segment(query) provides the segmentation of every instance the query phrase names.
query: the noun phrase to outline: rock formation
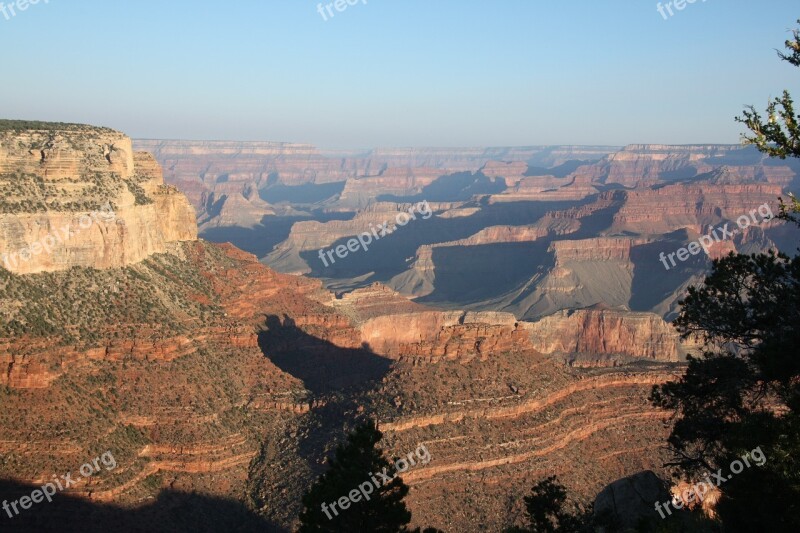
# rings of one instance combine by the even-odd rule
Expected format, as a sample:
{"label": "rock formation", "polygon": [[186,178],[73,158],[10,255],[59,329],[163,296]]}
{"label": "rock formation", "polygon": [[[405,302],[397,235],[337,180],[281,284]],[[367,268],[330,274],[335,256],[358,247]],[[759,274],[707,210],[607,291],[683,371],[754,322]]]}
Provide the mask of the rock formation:
{"label": "rock formation", "polygon": [[589,176],[598,182],[619,184],[628,187],[634,187],[666,181],[694,178],[708,174],[722,167],[727,167],[730,181],[741,183],[753,180],[785,186],[789,184],[796,176],[797,166],[789,162],[776,165],[752,147],[743,147],[739,145],[630,145],[594,164],[580,168],[577,172]]}
{"label": "rock formation", "polygon": [[628,231],[640,234],[664,234],[684,228],[690,229],[695,233],[702,233],[707,226],[726,220],[734,221],[741,216],[748,216],[751,211],[765,204],[770,206],[773,213],[779,213],[778,198],[783,194],[780,185],[762,184],[729,185],[695,184],[675,184],[653,189],[647,189],[625,192],[624,205],[614,216],[612,229],[616,231]]}
{"label": "rock formation", "polygon": [[689,350],[689,346],[683,344],[676,330],[659,316],[651,313],[641,313],[603,308],[584,309],[560,311],[528,326],[533,347],[542,353],[562,355],[576,365],[615,365],[633,358],[642,358],[659,361],[676,361],[684,359]]}
{"label": "rock formation", "polygon": [[[4,400],[0,416],[0,477],[42,484],[42,473],[73,471],[99,450],[112,450],[119,468],[81,483],[64,495],[132,508],[164,491],[200,493],[249,502],[273,523],[289,530],[297,519],[300,496],[321,469],[322,460],[342,434],[342,421],[352,424],[358,412],[377,418],[385,430],[388,451],[413,449],[423,441],[435,454],[430,467],[410,475],[410,506],[421,522],[455,532],[484,522],[490,528],[509,526],[509,515],[498,512],[509,498],[517,499],[543,471],[555,466],[573,481],[588,481],[588,491],[601,486],[602,479],[654,467],[651,454],[663,437],[663,427],[650,425],[660,414],[643,400],[650,386],[674,375],[668,367],[640,373],[571,369],[533,349],[529,329],[509,313],[436,310],[420,305],[379,283],[335,296],[315,280],[276,273],[235,247],[196,240],[193,214],[182,194],[160,184],[158,166],[148,155],[128,153],[124,135],[92,128],[16,132],[20,141],[2,143],[7,173],[21,172],[59,195],[14,195],[14,212],[3,213],[6,226],[14,228],[33,217],[53,217],[84,212],[70,203],[80,189],[89,203],[113,203],[125,231],[138,232],[151,223],[151,244],[131,249],[129,232],[120,242],[85,240],[86,254],[46,273],[0,271],[0,385]],[[26,162],[23,152],[46,138],[54,138],[60,151],[49,152],[44,162]],[[566,460],[578,448],[600,461],[590,473]],[[55,524],[69,519],[56,506],[43,509],[37,520]],[[472,494],[475,474],[496,480]],[[85,185],[81,173],[102,177]]]}
{"label": "rock formation", "polygon": [[166,251],[170,243],[195,240],[197,236],[195,212],[183,196],[173,187],[165,185],[158,165],[149,154],[134,153],[130,139],[120,133],[109,130],[85,127],[65,130],[0,131],[0,190],[4,194],[0,204],[0,254],[6,269],[18,273],[53,272],[79,266],[102,268],[118,267],[137,263],[153,254]]}
{"label": "rock formation", "polygon": [[639,527],[642,521],[656,524],[661,519],[655,508],[655,504],[665,502],[670,499],[670,495],[664,484],[654,472],[646,471],[615,481],[600,492],[594,502],[593,511],[595,519],[605,521],[623,530],[627,530]]}

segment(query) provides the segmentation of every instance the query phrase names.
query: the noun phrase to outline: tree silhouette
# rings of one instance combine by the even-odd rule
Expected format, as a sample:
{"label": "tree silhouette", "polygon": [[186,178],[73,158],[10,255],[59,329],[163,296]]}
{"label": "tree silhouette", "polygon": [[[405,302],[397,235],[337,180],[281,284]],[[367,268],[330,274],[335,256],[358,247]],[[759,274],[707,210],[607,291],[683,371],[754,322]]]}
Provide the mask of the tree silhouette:
{"label": "tree silhouette", "polygon": [[365,532],[385,533],[404,532],[412,517],[403,500],[409,490],[400,477],[396,477],[394,467],[384,456],[383,452],[376,446],[383,436],[373,421],[358,426],[347,438],[347,443],[338,447],[328,469],[303,498],[304,510],[300,516],[301,526],[298,533],[335,532]]}
{"label": "tree silhouette", "polygon": [[582,530],[586,521],[585,517],[571,513],[565,509],[567,498],[567,491],[558,481],[555,475],[539,482],[533,487],[530,495],[525,497],[526,513],[530,524],[528,529],[517,528],[509,529],[506,533],[575,533]]}

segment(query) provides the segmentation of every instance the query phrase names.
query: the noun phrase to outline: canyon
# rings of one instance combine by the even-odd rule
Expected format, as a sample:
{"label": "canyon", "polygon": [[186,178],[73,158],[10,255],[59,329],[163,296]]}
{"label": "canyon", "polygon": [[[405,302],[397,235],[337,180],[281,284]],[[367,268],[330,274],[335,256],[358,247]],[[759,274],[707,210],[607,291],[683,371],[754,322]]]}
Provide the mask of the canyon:
{"label": "canyon", "polygon": [[[143,526],[175,520],[161,504],[181,497],[193,516],[238,528],[248,522],[240,510],[188,498],[189,494],[241,502],[256,518],[257,528],[287,531],[296,525],[302,493],[323,469],[325,458],[353,422],[367,415],[379,421],[388,454],[426,444],[434,460],[406,477],[415,523],[455,532],[478,525],[493,530],[513,524],[520,515],[522,497],[545,473],[558,472],[587,502],[611,480],[646,469],[662,472],[666,414],[653,408],[646,399],[652,385],[672,379],[680,372],[682,348],[658,315],[634,316],[611,310],[591,311],[589,317],[556,327],[523,321],[508,311],[432,308],[377,280],[351,289],[331,291],[321,279],[273,271],[254,255],[229,244],[198,239],[194,208],[199,219],[210,214],[162,181],[159,165],[145,153],[132,150],[124,134],[88,127],[43,124],[41,131],[5,131],[0,138],[4,186],[15,187],[24,175],[56,194],[27,198],[3,207],[4,247],[30,246],[42,234],[12,228],[49,227],[83,216],[101,202],[113,205],[121,234],[103,225],[48,255],[43,252],[28,270],[0,270],[0,480],[0,499],[18,499],[21,488],[44,481],[50,473],[73,470],[99,450],[111,450],[120,467],[82,482],[35,516],[16,517],[16,524],[65,521],[80,500],[101,506],[94,519],[110,521],[121,512],[142,511]],[[526,231],[501,223],[441,242],[474,248],[494,239],[510,243],[560,239],[580,230],[580,218],[550,217]],[[318,245],[335,243],[365,220],[381,220],[406,204],[389,201],[375,204],[349,221],[308,222],[295,233],[297,257]],[[626,262],[632,246],[610,239],[593,253],[563,244],[551,244],[561,264],[598,260]],[[413,155],[414,163],[465,165],[473,156],[446,154]],[[590,350],[598,360],[585,364],[564,362],[562,351]],[[459,223],[460,202],[431,204]],[[68,202],[71,190],[92,191],[81,205]],[[60,145],[57,155],[35,156],[47,143]],[[76,249],[106,250],[82,255]]]}
{"label": "canyon", "polygon": [[[119,132],[87,126],[42,123],[37,128],[12,124],[0,130],[0,253],[30,247],[55,228],[74,223],[107,203],[116,213],[113,223],[99,222],[16,269],[0,268],[0,499],[14,499],[55,472],[70,472],[98,453],[112,451],[120,467],[82,482],[38,514],[14,518],[15,524],[56,524],[72,518],[75,505],[96,505],[95,519],[110,527],[121,513],[137,513],[144,529],[175,520],[174,509],[226,529],[288,531],[296,527],[303,493],[324,470],[327,458],[357,420],[376,419],[387,455],[398,455],[425,443],[432,462],[405,475],[415,527],[434,526],[444,531],[499,530],[522,522],[524,497],[536,482],[555,473],[581,502],[588,503],[612,481],[649,470],[665,478],[670,415],[648,401],[652,387],[679,377],[698,343],[678,336],[670,324],[685,288],[702,278],[711,258],[698,257],[672,272],[659,271],[658,251],[675,249],[709,228],[769,202],[797,183],[797,168],[769,163],[738,147],[554,147],[451,149],[387,149],[334,153],[299,144],[133,140]],[[426,199],[435,216],[419,220],[326,270],[315,258],[317,249],[336,245]],[[724,250],[764,250],[789,239],[788,228],[770,221],[738,236]]]}
{"label": "canyon", "polygon": [[[672,319],[685,288],[700,279],[712,261],[731,251],[752,252],[791,244],[790,229],[772,220],[744,232],[669,272],[660,271],[659,254],[673,252],[712,229],[766,204],[772,213],[778,213],[778,198],[797,187],[800,166],[795,162],[768,159],[753,148],[731,145],[630,145],[626,147],[561,147],[430,149],[384,149],[334,153],[305,145],[187,141],[135,141],[139,147],[150,149],[166,169],[167,182],[203,192],[191,201],[200,214],[200,234],[213,241],[230,242],[259,256],[264,263],[282,272],[318,278],[332,291],[349,291],[380,282],[420,303],[445,309],[512,312],[519,320],[537,320],[564,310],[588,308],[600,304]],[[436,213],[433,219],[375,244],[371,251],[328,266],[317,260],[317,250],[337,246],[420,200],[427,200]],[[567,252],[572,246],[581,249],[579,254]]]}

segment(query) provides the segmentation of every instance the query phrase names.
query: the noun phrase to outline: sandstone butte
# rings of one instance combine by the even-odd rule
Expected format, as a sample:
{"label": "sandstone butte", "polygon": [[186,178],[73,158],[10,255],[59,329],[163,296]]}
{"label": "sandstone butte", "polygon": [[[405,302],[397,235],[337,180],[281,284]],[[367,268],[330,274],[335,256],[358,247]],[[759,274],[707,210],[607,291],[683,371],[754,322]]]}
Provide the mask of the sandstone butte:
{"label": "sandstone butte", "polygon": [[[0,499],[18,497],[15,488],[44,483],[52,474],[73,471],[97,453],[112,450],[119,468],[79,482],[61,501],[84,501],[101,509],[128,509],[147,528],[171,519],[164,503],[183,495],[195,516],[219,521],[232,507],[214,507],[216,499],[228,498],[279,531],[295,526],[302,493],[324,468],[324,459],[355,418],[369,415],[379,421],[387,454],[402,455],[424,442],[433,456],[430,464],[406,475],[414,523],[450,531],[499,530],[521,519],[522,499],[536,481],[555,473],[586,502],[611,481],[647,469],[662,473],[668,414],[653,408],[647,400],[652,385],[672,379],[680,372],[679,349],[662,324],[601,309],[572,314],[562,324],[527,324],[507,313],[440,311],[422,306],[379,284],[336,296],[312,279],[276,273],[242,250],[198,240],[193,210],[181,192],[163,185],[159,167],[150,155],[132,151],[129,138],[110,130],[80,126],[43,125],[39,128],[3,131],[0,137],[0,253],[26,246],[108,201],[118,214],[114,224],[94,226],[47,254],[40,254],[15,271],[0,269],[0,474]],[[554,352],[569,345],[603,354],[590,364],[566,365]],[[41,509],[36,519],[58,524],[74,519],[69,506],[55,503]],[[640,353],[622,348],[639,338],[638,326],[656,335],[660,343]],[[569,224],[534,231],[570,231]],[[635,368],[621,365],[628,360],[642,360]],[[94,520],[117,515],[97,511]],[[626,253],[609,246],[607,254]]]}
{"label": "sandstone butte", "polygon": [[[169,243],[195,240],[197,236],[194,210],[183,195],[165,185],[159,166],[149,153],[134,153],[131,140],[122,134],[108,130],[87,129],[67,132],[33,130],[20,133],[10,131],[0,132],[0,171],[3,196],[0,211],[0,256],[16,253],[35,243],[43,243],[49,235],[60,237],[67,227],[73,236],[66,240],[58,238],[51,252],[32,255],[30,259],[6,263],[6,268],[20,274],[67,270],[75,266],[102,268],[120,267],[139,262],[152,254],[164,252]],[[107,204],[112,207],[116,218],[110,221],[96,220],[88,229],[81,226],[80,218]],[[66,211],[47,204],[55,199],[72,207],[81,201],[88,209],[81,211]]]}

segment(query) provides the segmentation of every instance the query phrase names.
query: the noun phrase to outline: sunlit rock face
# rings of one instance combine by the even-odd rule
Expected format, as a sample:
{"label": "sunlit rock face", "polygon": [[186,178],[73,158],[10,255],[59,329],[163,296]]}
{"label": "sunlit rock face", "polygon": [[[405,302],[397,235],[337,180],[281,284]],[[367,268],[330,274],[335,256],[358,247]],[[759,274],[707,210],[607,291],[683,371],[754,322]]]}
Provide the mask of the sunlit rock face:
{"label": "sunlit rock face", "polygon": [[194,240],[198,237],[195,211],[184,196],[174,188],[164,184],[160,166],[150,154],[133,152],[131,138],[109,129],[55,124],[42,126],[49,129],[0,130],[0,266],[19,274],[60,271],[79,266],[102,269],[129,265],[166,250],[169,243]]}

